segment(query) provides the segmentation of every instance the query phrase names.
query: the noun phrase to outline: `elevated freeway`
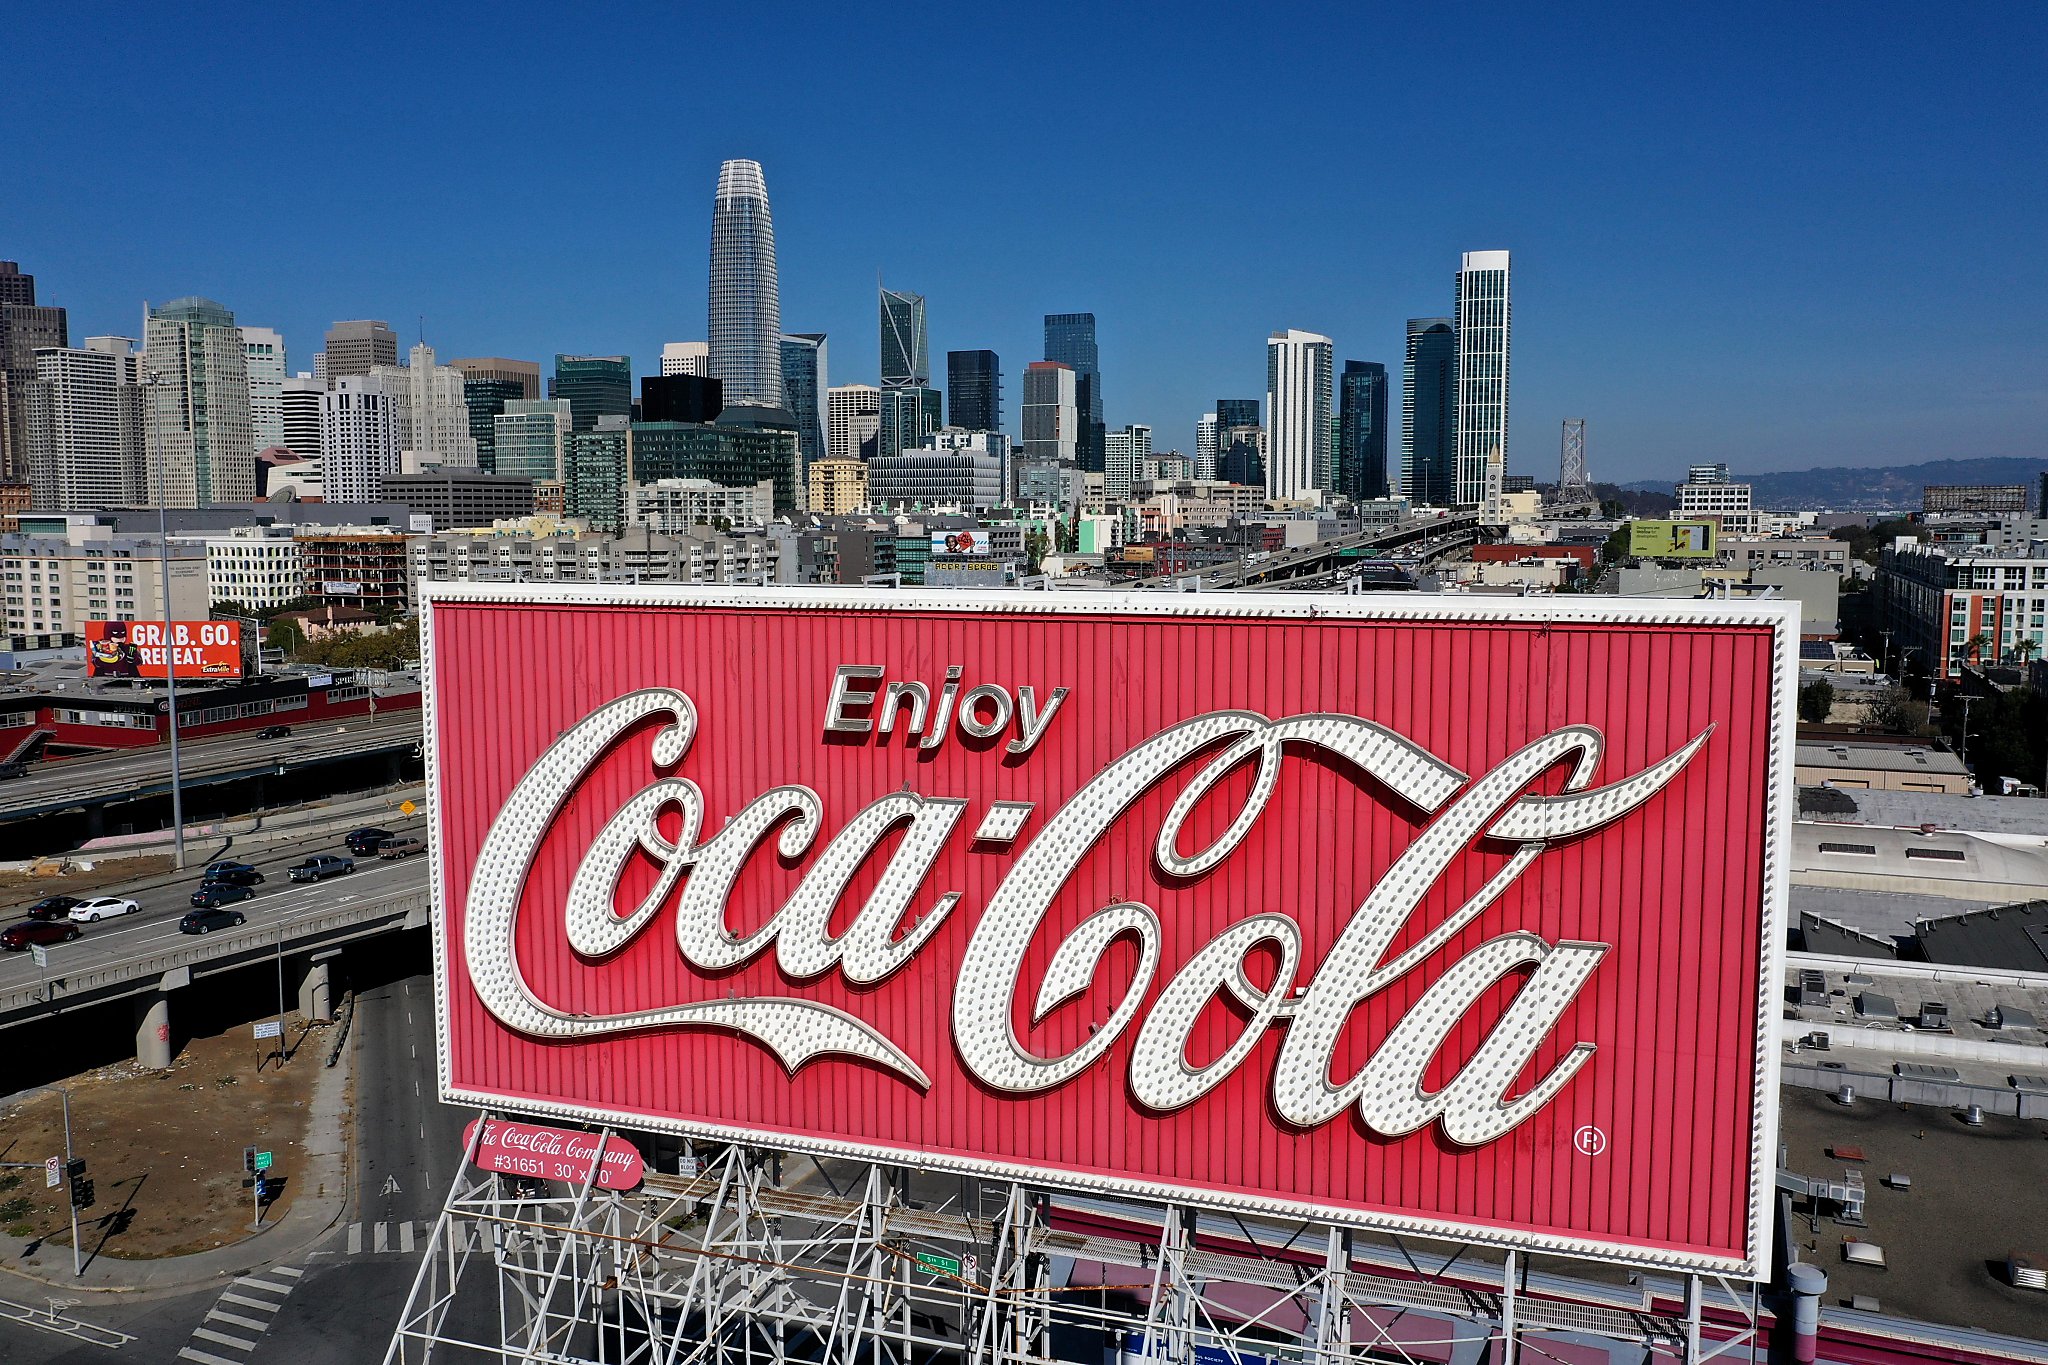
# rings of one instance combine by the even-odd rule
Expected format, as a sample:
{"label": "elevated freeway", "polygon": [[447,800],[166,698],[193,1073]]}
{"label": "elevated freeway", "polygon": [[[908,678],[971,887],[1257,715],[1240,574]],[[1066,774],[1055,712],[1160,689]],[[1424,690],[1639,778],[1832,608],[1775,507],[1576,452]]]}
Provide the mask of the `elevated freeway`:
{"label": "elevated freeway", "polygon": [[1480,536],[1477,512],[1459,512],[1436,518],[1422,519],[1274,552],[1260,559],[1216,566],[1156,580],[1160,587],[1188,587],[1198,582],[1202,590],[1284,586],[1297,579],[1312,579],[1337,574],[1363,560],[1400,552],[1403,558],[1427,561],[1473,545]]}

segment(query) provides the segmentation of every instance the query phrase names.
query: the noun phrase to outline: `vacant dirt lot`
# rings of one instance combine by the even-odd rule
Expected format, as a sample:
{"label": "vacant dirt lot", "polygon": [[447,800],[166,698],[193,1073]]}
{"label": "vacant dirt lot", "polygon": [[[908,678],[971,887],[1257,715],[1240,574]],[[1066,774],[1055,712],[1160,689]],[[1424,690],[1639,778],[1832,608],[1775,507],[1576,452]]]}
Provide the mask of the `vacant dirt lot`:
{"label": "vacant dirt lot", "polygon": [[[244,1146],[253,1144],[274,1154],[272,1194],[265,1221],[282,1215],[292,1202],[308,1120],[307,1101],[322,1064],[324,1029],[310,1034],[281,1071],[274,1060],[257,1067],[276,1040],[255,1041],[246,1025],[230,1033],[190,1041],[166,1073],[143,1072],[132,1061],[87,1074],[70,1081],[73,1145],[96,1186],[96,1204],[81,1214],[80,1239],[87,1252],[141,1259],[205,1250],[240,1238],[252,1214],[242,1166]],[[0,1232],[47,1239],[40,1254],[68,1256],[69,1226],[66,1190],[46,1188],[43,1170],[0,1170]],[[63,1111],[58,1095],[46,1091],[27,1096],[0,1111],[0,1162],[38,1162],[64,1151]],[[286,1038],[299,1041],[302,1021],[288,1016]]]}
{"label": "vacant dirt lot", "polygon": [[48,895],[65,894],[83,897],[139,878],[159,875],[172,871],[173,859],[167,855],[98,859],[90,870],[73,863],[67,873],[0,870],[0,916],[12,923],[21,908]]}

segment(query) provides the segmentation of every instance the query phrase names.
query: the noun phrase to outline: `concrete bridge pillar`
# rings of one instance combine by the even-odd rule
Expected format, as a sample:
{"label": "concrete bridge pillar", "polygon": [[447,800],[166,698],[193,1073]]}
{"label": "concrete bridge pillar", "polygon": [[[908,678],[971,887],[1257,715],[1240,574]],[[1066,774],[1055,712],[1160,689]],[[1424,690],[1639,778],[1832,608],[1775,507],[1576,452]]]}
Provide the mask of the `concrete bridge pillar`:
{"label": "concrete bridge pillar", "polygon": [[331,976],[329,961],[323,958],[308,963],[302,976],[298,990],[298,1010],[308,1022],[333,1020]]}
{"label": "concrete bridge pillar", "polygon": [[152,1070],[164,1070],[170,1067],[173,1054],[170,1024],[169,995],[160,989],[139,997],[135,1003],[136,1027],[136,1056],[139,1064]]}

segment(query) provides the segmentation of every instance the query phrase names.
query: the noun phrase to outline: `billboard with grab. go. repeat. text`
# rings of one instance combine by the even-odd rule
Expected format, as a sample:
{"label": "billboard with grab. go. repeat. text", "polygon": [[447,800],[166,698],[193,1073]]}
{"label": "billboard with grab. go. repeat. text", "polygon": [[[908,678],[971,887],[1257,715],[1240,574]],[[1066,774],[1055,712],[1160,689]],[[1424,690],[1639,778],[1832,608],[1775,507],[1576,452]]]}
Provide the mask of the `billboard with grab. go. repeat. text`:
{"label": "billboard with grab. go. repeat. text", "polygon": [[87,674],[94,678],[132,678],[165,679],[173,668],[178,679],[239,679],[245,674],[240,621],[176,621],[166,624],[160,621],[118,621],[96,620],[85,622]]}
{"label": "billboard with grab. go. repeat. text", "polygon": [[[1680,1269],[1764,1275],[1774,1143],[1774,985],[1779,971],[1798,621],[1786,603],[1145,596],[435,584],[425,590],[442,1093],[450,1102],[1262,1214],[1298,1216]],[[506,654],[576,663],[532,671],[512,697],[501,686]]]}

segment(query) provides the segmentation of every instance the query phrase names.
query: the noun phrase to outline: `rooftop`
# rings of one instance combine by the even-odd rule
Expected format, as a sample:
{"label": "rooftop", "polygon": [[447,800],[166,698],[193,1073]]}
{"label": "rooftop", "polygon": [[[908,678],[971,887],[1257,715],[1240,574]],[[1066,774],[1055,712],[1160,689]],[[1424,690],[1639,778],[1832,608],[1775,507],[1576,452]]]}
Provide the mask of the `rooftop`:
{"label": "rooftop", "polygon": [[1912,828],[1933,827],[1977,832],[2048,837],[2048,800],[2022,797],[1978,796],[1840,788],[1808,788],[1800,790],[1800,820]]}
{"label": "rooftop", "polygon": [[1801,742],[1796,745],[1795,761],[1798,766],[1846,771],[1864,769],[1885,771],[1938,773],[1959,776],[1967,775],[1959,756],[1945,751],[1922,747],[1900,747],[1878,744],[1866,744],[1844,739],[1824,742]]}

